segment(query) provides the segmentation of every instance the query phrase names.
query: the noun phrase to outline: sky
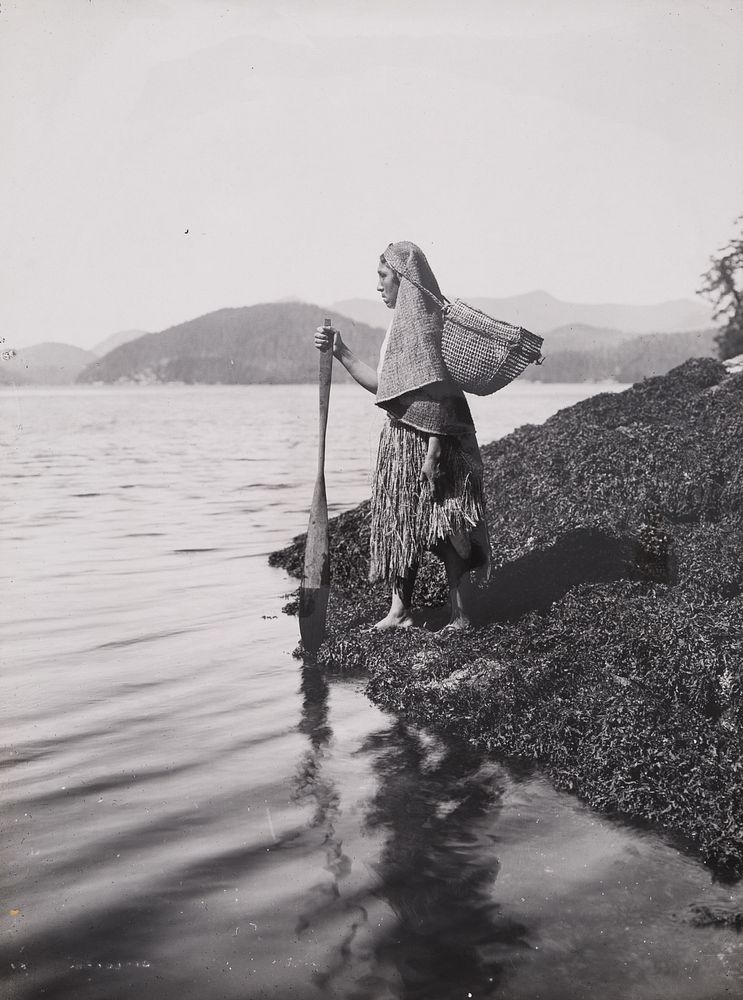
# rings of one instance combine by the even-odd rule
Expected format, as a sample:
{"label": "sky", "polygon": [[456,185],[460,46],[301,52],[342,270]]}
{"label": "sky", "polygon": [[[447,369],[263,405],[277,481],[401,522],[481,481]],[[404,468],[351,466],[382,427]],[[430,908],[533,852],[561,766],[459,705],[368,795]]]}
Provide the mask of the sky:
{"label": "sky", "polygon": [[694,296],[710,256],[734,235],[734,220],[743,212],[743,58],[743,0],[687,0],[373,0],[2,0],[0,7],[0,132],[5,138],[0,164],[0,337],[15,348],[53,339],[88,348],[120,329],[155,331],[218,308],[295,297],[322,304],[353,297],[374,298],[378,255],[390,241],[409,238],[424,248],[446,295],[507,296],[542,288],[568,301],[647,303]]}

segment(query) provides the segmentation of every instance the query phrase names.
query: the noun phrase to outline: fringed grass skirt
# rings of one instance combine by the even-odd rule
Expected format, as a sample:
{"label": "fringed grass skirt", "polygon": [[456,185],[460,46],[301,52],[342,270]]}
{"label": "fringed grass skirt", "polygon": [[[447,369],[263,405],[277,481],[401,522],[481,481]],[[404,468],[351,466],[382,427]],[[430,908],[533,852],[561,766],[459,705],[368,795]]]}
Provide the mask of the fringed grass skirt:
{"label": "fringed grass skirt", "polygon": [[488,569],[490,552],[485,518],[482,479],[482,462],[474,433],[464,438],[442,437],[441,477],[437,484],[436,495],[428,481],[421,479],[421,471],[427,454],[428,436],[390,418],[384,425],[380,439],[371,503],[371,581],[384,580],[392,584],[408,575],[427,550],[434,550],[447,539],[451,540],[468,569]]}

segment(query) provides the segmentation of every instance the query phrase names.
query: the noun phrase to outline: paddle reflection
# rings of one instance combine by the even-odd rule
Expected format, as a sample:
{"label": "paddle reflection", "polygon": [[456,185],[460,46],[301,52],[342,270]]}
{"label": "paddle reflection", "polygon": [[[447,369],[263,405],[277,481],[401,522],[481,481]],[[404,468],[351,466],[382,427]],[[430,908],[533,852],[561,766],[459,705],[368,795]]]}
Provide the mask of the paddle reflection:
{"label": "paddle reflection", "polygon": [[[312,972],[313,984],[324,994],[335,995],[338,987],[344,987],[357,978],[363,964],[353,945],[360,929],[369,923],[366,907],[352,895],[341,894],[340,882],[351,872],[351,860],[343,850],[343,842],[336,829],[341,810],[341,797],[334,781],[323,772],[323,765],[333,735],[328,719],[328,684],[326,678],[310,658],[303,662],[301,686],[303,701],[299,730],[307,736],[310,746],[298,763],[293,798],[297,802],[309,805],[313,810],[309,825],[320,832],[325,859],[324,870],[330,874],[330,879],[323,879],[305,895],[295,929],[298,937],[331,925],[337,927],[338,939],[325,957],[324,968]],[[363,991],[354,993],[361,1000],[373,995]]]}

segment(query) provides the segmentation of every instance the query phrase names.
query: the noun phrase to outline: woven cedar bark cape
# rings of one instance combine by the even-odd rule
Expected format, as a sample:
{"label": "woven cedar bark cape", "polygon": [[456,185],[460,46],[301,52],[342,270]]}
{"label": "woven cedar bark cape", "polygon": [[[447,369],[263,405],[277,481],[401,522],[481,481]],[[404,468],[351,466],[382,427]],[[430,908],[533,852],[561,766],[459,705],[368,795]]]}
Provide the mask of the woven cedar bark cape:
{"label": "woven cedar bark cape", "polygon": [[401,422],[418,430],[437,435],[463,435],[473,432],[474,428],[469,408],[463,393],[451,383],[441,355],[443,319],[440,309],[416,285],[421,285],[440,299],[441,291],[422,250],[411,242],[403,241],[389,245],[381,257],[401,279],[397,300],[378,383],[376,403]]}

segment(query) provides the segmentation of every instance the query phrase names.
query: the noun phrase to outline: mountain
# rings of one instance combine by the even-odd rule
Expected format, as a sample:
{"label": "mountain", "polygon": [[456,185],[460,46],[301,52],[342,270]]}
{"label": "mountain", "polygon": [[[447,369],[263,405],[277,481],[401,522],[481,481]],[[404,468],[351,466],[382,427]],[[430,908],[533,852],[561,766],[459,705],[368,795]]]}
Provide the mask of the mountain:
{"label": "mountain", "polygon": [[628,383],[637,381],[642,378],[665,374],[691,358],[702,357],[717,357],[715,338],[718,331],[714,328],[701,331],[681,332],[670,334],[643,335],[626,342],[617,349],[617,365],[615,377],[618,381]]}
{"label": "mountain", "polygon": [[578,351],[600,351],[617,345],[636,336],[635,334],[616,329],[603,328],[575,323],[556,328],[545,335],[551,353],[567,350]]}
{"label": "mountain", "polygon": [[[218,310],[160,332],[145,335],[121,345],[87,366],[78,377],[78,382],[168,382],[237,384],[314,382],[317,377],[318,357],[312,343],[314,330],[330,312],[326,307],[294,302],[284,302]],[[363,359],[375,367],[384,332],[346,317],[335,316],[347,343]],[[344,381],[350,378],[340,364],[336,365],[334,377]]]}
{"label": "mountain", "polygon": [[617,332],[581,327],[576,338],[571,337],[574,328],[564,328],[546,336],[543,350],[546,360],[542,366],[530,366],[522,376],[530,381],[561,382],[599,381],[609,379],[627,383],[632,383],[646,377],[664,374],[692,357],[711,357],[717,355],[715,340],[716,329],[686,332],[648,334],[632,337]]}
{"label": "mountain", "polygon": [[74,383],[79,373],[96,357],[94,353],[69,344],[54,342],[47,342],[10,352],[10,358],[2,361],[0,371],[0,380],[6,384],[40,384],[57,385]]}
{"label": "mountain", "polygon": [[349,317],[358,322],[386,330],[392,317],[392,313],[381,300],[357,299],[350,299],[333,303],[328,309],[335,323],[335,315],[340,314],[344,317]]}
{"label": "mountain", "polygon": [[102,356],[119,346],[130,341],[146,335],[146,331],[136,330],[125,330],[113,334],[103,340],[92,348],[92,352],[98,356]]}
{"label": "mountain", "polygon": [[[521,295],[504,298],[464,297],[466,302],[496,318],[520,325],[539,334],[544,334],[565,326],[588,326],[622,331],[626,334],[634,334],[694,331],[713,326],[711,307],[694,300],[676,300],[648,305],[570,303],[562,301],[543,291],[535,291]],[[369,299],[353,299],[334,303],[333,309],[357,320],[386,328],[389,321],[389,313],[383,303]]]}
{"label": "mountain", "polygon": [[468,300],[473,306],[497,317],[523,326],[538,333],[545,333],[566,325],[579,324],[637,334],[692,331],[712,326],[712,308],[693,300],[676,300],[647,305],[569,303],[560,300],[541,290],[505,299],[477,298]]}
{"label": "mountain", "polygon": [[17,368],[11,371],[7,362],[4,359],[0,365],[0,386],[15,386],[28,384],[26,379],[21,376]]}

